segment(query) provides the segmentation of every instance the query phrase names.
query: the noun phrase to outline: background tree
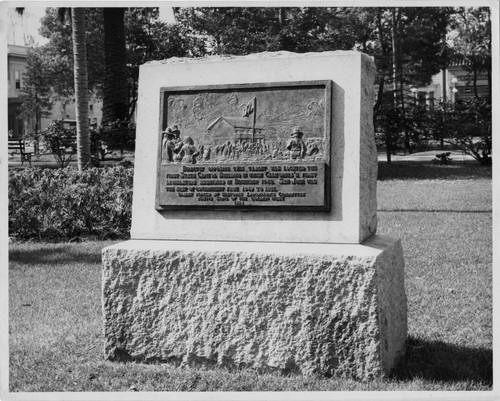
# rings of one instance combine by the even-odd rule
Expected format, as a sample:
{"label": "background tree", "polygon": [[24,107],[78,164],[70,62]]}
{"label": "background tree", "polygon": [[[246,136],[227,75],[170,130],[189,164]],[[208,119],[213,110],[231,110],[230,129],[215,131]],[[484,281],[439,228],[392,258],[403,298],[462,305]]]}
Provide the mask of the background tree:
{"label": "background tree", "polygon": [[[389,159],[393,145],[403,133],[404,138],[403,145],[407,150],[411,150],[410,133],[406,131],[406,107],[409,100],[407,94],[410,85],[422,86],[430,83],[432,76],[440,70],[443,61],[442,37],[445,32],[451,9],[426,7],[377,8],[341,7],[299,8],[175,8],[175,17],[188,28],[191,35],[205,38],[208,44],[209,52],[215,54],[247,54],[252,52],[285,50],[299,52],[359,49],[374,57],[377,70],[378,91],[374,111],[376,123],[387,122],[387,126],[383,127]],[[392,113],[390,118],[378,118],[380,113]],[[387,97],[387,90],[390,87],[393,91]]]}
{"label": "background tree", "polygon": [[51,99],[52,95],[51,85],[53,74],[53,67],[50,63],[50,59],[44,57],[44,52],[38,48],[33,48],[28,50],[26,70],[23,76],[23,86],[21,87],[20,104],[20,118],[25,119],[30,119],[34,122],[33,126],[34,132],[30,133],[32,137],[39,138],[41,118],[50,111],[52,103]]}
{"label": "background tree", "polygon": [[[396,142],[400,142],[405,151],[412,152],[416,137],[410,129],[414,122],[408,121],[408,109],[412,107],[414,99],[409,95],[409,86],[424,86],[429,84],[433,75],[439,71],[443,63],[442,37],[446,30],[447,23],[450,10],[446,8],[423,8],[402,7],[382,9],[378,19],[378,28],[381,32],[386,31],[380,35],[381,45],[385,50],[383,68],[378,68],[379,76],[379,81],[392,85],[392,99],[385,95],[385,85],[379,87],[379,96],[374,113],[376,122],[382,123],[380,128],[385,134],[387,157],[387,161],[391,163],[391,154]],[[378,118],[380,112],[394,116],[395,118],[383,119]],[[390,37],[391,42],[384,45],[382,39]],[[390,126],[384,126],[385,121],[391,121]],[[390,54],[391,62],[386,59]],[[417,114],[412,113],[413,118]]]}
{"label": "background tree", "polygon": [[492,86],[491,71],[491,19],[489,7],[482,7],[474,8],[470,7],[468,8],[455,8],[451,16],[448,37],[448,42],[455,59],[463,62],[468,70],[472,75],[472,81],[475,98],[479,97],[477,89],[477,76],[480,71],[485,71],[487,75],[489,91],[489,97],[491,100],[491,90]]}
{"label": "background tree", "polygon": [[427,115],[425,120],[431,128],[436,139],[443,139],[443,141],[471,156],[483,165],[491,165],[492,161],[491,155],[492,149],[492,106],[488,99],[474,97],[456,102],[446,101],[441,102],[436,105],[436,109],[432,115]]}
{"label": "background tree", "polygon": [[[62,96],[72,96],[74,92],[74,61],[71,23],[69,18],[59,16],[59,9],[55,8],[46,8],[45,15],[41,20],[41,26],[39,32],[42,36],[48,38],[49,42],[41,47],[46,54],[47,58],[54,59],[54,64],[59,64],[59,72],[56,76],[54,91]],[[102,10],[93,8],[85,8],[86,16],[85,20],[86,30],[87,52],[89,56],[87,60],[88,80],[89,91],[95,91],[97,95],[102,95],[102,89],[104,78],[104,34]],[[66,16],[66,11],[61,12]]]}
{"label": "background tree", "polygon": [[[212,54],[247,54],[255,52],[284,50],[297,52],[322,51],[337,49],[352,49],[356,44],[356,39],[364,38],[370,35],[370,28],[367,24],[365,9],[321,7],[307,8],[273,8],[269,7],[263,8],[250,7],[224,8],[175,8],[174,13],[177,21],[188,28],[191,35],[206,39],[208,52]],[[364,46],[368,42],[363,40]]]}
{"label": "background tree", "polygon": [[285,50],[299,52],[358,49],[374,56],[379,68],[379,73],[386,77],[392,76],[392,64],[387,62],[392,53],[392,12],[397,11],[399,24],[395,28],[400,43],[399,72],[403,84],[413,83],[418,85],[429,83],[432,76],[440,67],[442,49],[441,44],[442,33],[446,31],[447,22],[450,9],[444,8],[406,7],[395,10],[390,8],[332,7],[309,8],[175,8],[175,17],[182,24],[188,27],[190,34],[205,38],[208,44],[209,52],[213,54],[247,54],[252,52]]}
{"label": "background tree", "polygon": [[125,27],[127,51],[129,88],[129,116],[132,116],[135,111],[137,99],[137,89],[140,65],[152,60],[159,60],[171,57],[201,57],[206,53],[205,48],[205,43],[201,38],[190,36],[184,26],[178,23],[170,24],[160,20],[158,8],[129,8],[125,14]]}
{"label": "background tree", "polygon": [[[464,18],[460,12],[466,9],[455,9],[439,7],[403,7],[395,8],[373,7],[293,7],[289,8],[255,7],[216,7],[212,8],[176,8],[174,11],[178,24],[167,24],[159,20],[157,9],[131,8],[124,11],[125,42],[127,51],[129,116],[134,114],[137,96],[138,66],[150,60],[179,56],[200,56],[206,54],[246,54],[255,52],[284,50],[297,52],[359,49],[374,57],[377,73],[377,96],[374,108],[374,119],[380,134],[385,138],[388,157],[397,145],[410,152],[418,138],[418,132],[425,132],[416,128],[414,117],[420,114],[412,110],[413,100],[409,93],[410,86],[424,86],[430,83],[432,75],[437,73],[445,64],[448,50],[443,39],[452,14],[456,25]],[[58,24],[48,11],[45,27],[50,26],[52,51],[65,61],[64,51],[72,51],[67,41],[67,28]],[[102,43],[103,31],[103,13],[96,9],[89,9],[89,28],[86,34],[98,55],[105,51]],[[98,90],[103,88],[104,73],[103,58],[91,57],[94,68],[89,68],[89,84],[91,89]],[[477,42],[488,30],[489,14],[474,12],[469,20],[477,21]],[[491,40],[481,47],[484,51],[483,64],[488,65],[487,57],[491,52]],[[458,42],[453,45],[456,50],[460,48]]]}
{"label": "background tree", "polygon": [[124,120],[128,118],[128,108],[129,104],[128,99],[126,55],[124,18],[125,8],[102,8],[104,28],[104,70],[103,93],[103,123],[110,122],[117,120]]}
{"label": "background tree", "polygon": [[209,8],[174,8],[175,19],[182,25],[187,27],[192,37],[201,37],[206,41],[208,52],[212,54],[246,54],[268,50],[268,44],[279,31],[279,21],[278,10],[273,8],[217,7]]}
{"label": "background tree", "polygon": [[[135,8],[123,9],[126,58],[124,63],[122,54],[118,56],[112,55],[111,60],[118,60],[119,67],[111,67],[106,75],[105,59],[111,50],[106,51],[104,38],[105,33],[104,10],[99,8],[87,8],[86,27],[88,61],[88,80],[89,90],[93,92],[99,97],[112,98],[104,95],[104,85],[115,93],[121,93],[117,97],[117,101],[127,103],[127,113],[126,118],[130,118],[134,114],[137,97],[137,82],[139,65],[151,60],[163,59],[176,56],[181,57],[192,55],[199,56],[204,55],[204,43],[198,38],[190,37],[186,34],[186,30],[179,24],[168,24],[160,20],[158,8]],[[55,92],[73,95],[73,51],[71,37],[71,28],[67,20],[63,22],[58,18],[58,9],[46,8],[46,15],[42,18],[40,31],[41,35],[49,39],[49,43],[43,47],[49,57],[58,59],[61,72],[57,80],[58,85]],[[120,79],[116,79],[116,71],[125,67],[126,82],[123,84],[123,73]],[[112,42],[114,29],[107,33],[108,39]],[[117,108],[121,117],[123,114],[123,104]],[[108,118],[106,113],[105,119],[113,121],[115,117]],[[122,82],[117,90],[113,85],[119,86],[117,82]],[[115,13],[117,9],[111,9],[111,13]],[[110,44],[110,50],[115,46]],[[105,107],[106,111],[113,109]],[[125,89],[127,93],[121,92]]]}

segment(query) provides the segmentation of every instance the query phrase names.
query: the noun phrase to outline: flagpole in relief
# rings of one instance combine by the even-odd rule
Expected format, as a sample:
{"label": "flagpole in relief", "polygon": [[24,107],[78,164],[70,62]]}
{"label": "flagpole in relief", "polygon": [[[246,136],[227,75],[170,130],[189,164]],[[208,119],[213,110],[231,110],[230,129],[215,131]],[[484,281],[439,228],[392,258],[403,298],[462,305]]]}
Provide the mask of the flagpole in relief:
{"label": "flagpole in relief", "polygon": [[257,102],[256,97],[254,97],[253,102],[254,102],[253,107],[253,117],[252,136],[252,144],[254,144],[255,143],[256,119],[257,110],[256,105],[257,107]]}

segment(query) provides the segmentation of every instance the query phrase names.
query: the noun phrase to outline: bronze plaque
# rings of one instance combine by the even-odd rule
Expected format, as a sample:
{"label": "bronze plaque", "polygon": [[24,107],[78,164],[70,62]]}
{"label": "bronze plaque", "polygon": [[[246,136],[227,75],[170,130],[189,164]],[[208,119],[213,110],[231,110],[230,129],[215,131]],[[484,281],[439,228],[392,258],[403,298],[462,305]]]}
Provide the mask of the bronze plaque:
{"label": "bronze plaque", "polygon": [[331,108],[331,81],[302,81],[298,82],[165,88],[161,90],[162,104],[159,143],[156,206],[157,210],[194,209],[226,209],[319,210],[328,211],[330,207],[329,183]]}

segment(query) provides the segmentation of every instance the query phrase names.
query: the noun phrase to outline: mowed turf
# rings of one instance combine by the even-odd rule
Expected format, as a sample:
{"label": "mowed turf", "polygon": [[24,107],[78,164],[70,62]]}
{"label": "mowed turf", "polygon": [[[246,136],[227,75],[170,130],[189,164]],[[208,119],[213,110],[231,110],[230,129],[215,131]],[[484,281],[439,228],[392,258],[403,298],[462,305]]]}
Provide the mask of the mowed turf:
{"label": "mowed turf", "polygon": [[[114,363],[103,360],[103,340],[101,306],[101,279],[100,250],[111,242],[90,242],[75,244],[14,243],[10,247],[9,283],[10,311],[10,391],[299,391],[380,390],[492,390],[492,229],[491,198],[476,197],[483,209],[477,207],[474,212],[434,207],[438,191],[426,191],[423,197],[421,185],[412,185],[409,178],[385,180],[379,187],[379,234],[402,239],[405,258],[405,282],[408,301],[408,316],[409,332],[407,354],[390,378],[360,383],[349,379],[295,376],[285,377],[278,374],[258,374],[248,370],[233,372],[220,369],[209,370],[156,364]],[[457,193],[462,200],[458,205],[473,203],[467,195],[471,186],[479,185],[481,194],[491,190],[491,180],[481,177],[479,181],[468,178],[455,180],[454,191],[446,191],[450,205]],[[394,210],[392,197],[383,198],[388,191],[398,195],[407,205],[404,212],[386,211]],[[442,179],[425,182],[426,188],[440,188],[443,184]],[[407,200],[421,198],[420,202]]]}
{"label": "mowed turf", "polygon": [[434,211],[480,212],[492,211],[492,191],[491,180],[486,179],[474,180],[455,180],[451,181],[443,180],[414,180],[382,181],[378,183],[378,209],[382,211],[423,211],[423,212]]}

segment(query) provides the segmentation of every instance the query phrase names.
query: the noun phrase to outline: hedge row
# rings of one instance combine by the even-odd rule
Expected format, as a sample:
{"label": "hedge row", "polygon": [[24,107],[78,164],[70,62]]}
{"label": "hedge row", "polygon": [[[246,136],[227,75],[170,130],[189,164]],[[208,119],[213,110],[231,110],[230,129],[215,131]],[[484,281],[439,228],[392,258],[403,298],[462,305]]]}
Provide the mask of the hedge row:
{"label": "hedge row", "polygon": [[42,239],[67,238],[94,235],[103,238],[128,238],[130,230],[133,170],[122,167],[101,168],[93,168],[80,172],[73,168],[57,169],[44,169],[34,168],[9,172],[9,235],[23,239],[34,238]]}

